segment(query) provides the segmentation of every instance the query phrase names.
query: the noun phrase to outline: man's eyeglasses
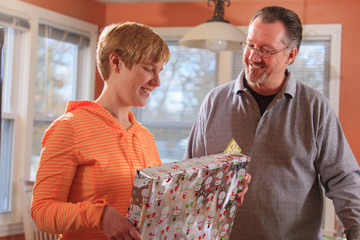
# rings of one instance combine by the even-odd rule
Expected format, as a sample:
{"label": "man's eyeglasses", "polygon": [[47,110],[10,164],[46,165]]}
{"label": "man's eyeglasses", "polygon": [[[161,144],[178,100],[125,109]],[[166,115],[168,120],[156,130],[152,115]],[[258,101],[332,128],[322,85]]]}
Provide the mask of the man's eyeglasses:
{"label": "man's eyeglasses", "polygon": [[273,55],[281,52],[288,48],[288,47],[283,48],[285,49],[277,50],[271,50],[266,48],[260,47],[262,48],[255,48],[255,46],[251,44],[244,42],[241,43],[242,48],[246,53],[250,53],[255,50],[257,51],[257,52],[261,57],[265,58],[269,57]]}

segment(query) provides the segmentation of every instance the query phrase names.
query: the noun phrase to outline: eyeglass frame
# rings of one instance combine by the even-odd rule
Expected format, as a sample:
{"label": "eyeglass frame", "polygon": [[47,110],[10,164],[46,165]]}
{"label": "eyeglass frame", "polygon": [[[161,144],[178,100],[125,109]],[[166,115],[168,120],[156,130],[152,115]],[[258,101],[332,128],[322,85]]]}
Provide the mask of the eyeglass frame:
{"label": "eyeglass frame", "polygon": [[[273,50],[264,49],[263,47],[257,48],[253,47],[255,46],[246,42],[241,42],[240,44],[244,52],[248,52],[256,50],[258,55],[261,57],[266,58],[271,57],[271,56],[279,53],[289,48],[288,46],[283,49],[279,50],[271,51]],[[252,47],[248,48],[250,47],[248,46],[254,46]],[[263,51],[266,50],[265,52]]]}

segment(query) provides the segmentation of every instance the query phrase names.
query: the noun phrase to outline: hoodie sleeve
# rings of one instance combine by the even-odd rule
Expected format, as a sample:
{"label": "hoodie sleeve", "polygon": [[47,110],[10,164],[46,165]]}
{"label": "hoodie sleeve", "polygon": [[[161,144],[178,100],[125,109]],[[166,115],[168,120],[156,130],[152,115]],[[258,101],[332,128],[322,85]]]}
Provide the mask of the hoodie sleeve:
{"label": "hoodie sleeve", "polygon": [[101,218],[103,210],[107,203],[104,199],[97,199],[93,202],[85,201],[77,203],[68,202],[68,196],[77,167],[77,158],[79,158],[76,141],[75,132],[65,115],[54,122],[47,130],[44,135],[42,142],[42,151],[34,189],[31,210],[31,214],[37,227],[41,230],[46,232],[58,234],[82,229],[86,228],[101,229]]}

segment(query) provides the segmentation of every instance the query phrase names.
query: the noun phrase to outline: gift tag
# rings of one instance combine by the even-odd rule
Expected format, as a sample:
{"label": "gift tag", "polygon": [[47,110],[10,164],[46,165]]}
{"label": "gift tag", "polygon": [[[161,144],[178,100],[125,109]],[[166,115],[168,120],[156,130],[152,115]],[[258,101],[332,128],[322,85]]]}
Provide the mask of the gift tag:
{"label": "gift tag", "polygon": [[232,138],[230,142],[226,148],[224,152],[224,153],[231,154],[235,155],[241,153],[242,151],[241,149],[233,138]]}

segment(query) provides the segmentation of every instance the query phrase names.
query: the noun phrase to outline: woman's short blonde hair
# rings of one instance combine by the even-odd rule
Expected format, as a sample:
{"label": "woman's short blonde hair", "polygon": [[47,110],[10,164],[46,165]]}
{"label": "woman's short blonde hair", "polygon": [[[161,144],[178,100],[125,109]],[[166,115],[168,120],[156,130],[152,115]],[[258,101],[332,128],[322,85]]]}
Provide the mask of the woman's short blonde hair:
{"label": "woman's short blonde hair", "polygon": [[144,63],[150,60],[155,63],[156,63],[162,60],[166,63],[169,61],[170,55],[169,49],[166,43],[153,29],[146,25],[133,22],[126,22],[124,23],[110,24],[103,29],[99,37],[97,47],[97,58],[96,56],[98,70],[103,80],[107,80],[109,78],[110,72],[109,58],[112,53],[117,53],[127,68],[131,69],[134,64]]}

